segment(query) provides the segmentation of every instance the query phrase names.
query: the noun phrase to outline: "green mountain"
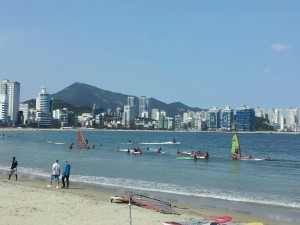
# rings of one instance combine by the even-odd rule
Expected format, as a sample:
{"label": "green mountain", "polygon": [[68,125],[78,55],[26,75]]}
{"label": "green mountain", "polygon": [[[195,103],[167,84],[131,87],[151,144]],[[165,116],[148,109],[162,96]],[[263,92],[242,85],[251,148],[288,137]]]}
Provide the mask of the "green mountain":
{"label": "green mountain", "polygon": [[[73,84],[54,94],[50,96],[54,99],[54,103],[58,100],[80,107],[88,107],[92,108],[93,104],[96,104],[97,106],[106,110],[110,108],[113,110],[120,106],[123,111],[123,107],[127,104],[127,97],[132,96],[113,92],[101,89],[87,84],[77,82]],[[172,117],[188,110],[196,111],[200,111],[200,108],[192,108],[183,104],[178,102],[167,104],[158,100],[154,98],[149,98],[150,109],[155,108],[166,111],[168,116]],[[135,104],[138,108],[138,97],[134,96],[135,98]],[[54,110],[56,108],[54,104]]]}

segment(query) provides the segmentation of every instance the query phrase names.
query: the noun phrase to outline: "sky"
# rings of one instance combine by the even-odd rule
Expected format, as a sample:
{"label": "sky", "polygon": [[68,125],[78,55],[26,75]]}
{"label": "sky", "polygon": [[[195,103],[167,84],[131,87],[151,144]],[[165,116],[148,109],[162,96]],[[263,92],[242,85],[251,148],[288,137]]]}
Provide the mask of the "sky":
{"label": "sky", "polygon": [[294,0],[228,0],[224,1],[218,0],[133,0],[45,1],[34,1],[0,0],[0,79],[21,82],[21,101],[36,98],[42,87],[46,87],[49,94],[53,94],[77,82],[88,84],[102,89],[127,95],[152,97],[166,103],[181,102],[191,107],[210,108],[214,107],[223,108],[228,105],[235,109],[243,104],[252,108],[261,107],[267,109],[276,108],[300,108],[299,96],[300,82],[300,0]]}

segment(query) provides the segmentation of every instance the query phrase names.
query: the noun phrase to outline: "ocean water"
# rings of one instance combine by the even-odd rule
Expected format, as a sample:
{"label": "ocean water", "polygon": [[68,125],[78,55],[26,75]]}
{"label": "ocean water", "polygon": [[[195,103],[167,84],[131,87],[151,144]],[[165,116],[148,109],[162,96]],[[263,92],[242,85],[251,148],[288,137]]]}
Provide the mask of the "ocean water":
{"label": "ocean water", "polygon": [[[263,205],[300,209],[300,134],[255,134],[243,133],[239,134],[242,154],[246,156],[250,154],[254,157],[259,158],[271,157],[272,161],[232,161],[230,152],[232,133],[178,132],[108,131],[82,130],[84,137],[88,139],[90,146],[95,145],[95,149],[88,150],[77,147],[77,131],[56,131],[40,130],[28,131],[21,130],[17,131],[0,131],[0,169],[8,170],[12,156],[16,156],[19,163],[19,172],[46,177],[49,177],[54,160],[58,159],[61,164],[67,159],[71,165],[71,180],[117,187],[131,188],[139,190],[179,194],[189,196],[204,197],[250,203],[258,203]],[[176,154],[177,150],[184,151],[198,151],[207,152],[211,155],[209,160],[180,160]],[[142,155],[128,154],[124,151],[116,151],[117,148],[123,150],[139,147],[142,151]],[[156,149],[162,147],[162,154],[156,154]],[[171,144],[173,137],[181,144]],[[69,149],[70,143],[75,143],[74,149]]]}

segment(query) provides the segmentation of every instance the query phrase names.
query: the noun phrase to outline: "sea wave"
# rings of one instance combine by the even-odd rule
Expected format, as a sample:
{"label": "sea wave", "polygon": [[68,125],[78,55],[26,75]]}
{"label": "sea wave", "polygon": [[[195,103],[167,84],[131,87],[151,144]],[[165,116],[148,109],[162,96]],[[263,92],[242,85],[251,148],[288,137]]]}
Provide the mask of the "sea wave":
{"label": "sea wave", "polygon": [[[253,203],[274,206],[287,207],[300,209],[300,202],[296,200],[286,199],[282,196],[275,196],[273,193],[267,196],[264,194],[242,193],[238,193],[238,191],[230,191],[222,189],[216,188],[211,188],[208,190],[203,187],[196,187],[184,186],[166,183],[159,183],[140,180],[121,178],[113,178],[90,176],[72,175],[71,180],[86,183],[106,186],[119,187],[137,190],[150,191],[191,196],[211,198],[233,201]],[[49,177],[49,172],[41,170],[37,168],[27,168],[21,167],[18,172],[39,176],[45,177]]]}
{"label": "sea wave", "polygon": [[[178,185],[166,183],[149,182],[149,181],[131,179],[121,178],[113,178],[92,176],[72,175],[70,179],[72,181],[104,186],[117,187],[125,188],[134,190],[158,192],[172,194],[178,194],[186,196],[193,196],[201,198],[201,197],[240,202],[251,203],[273,206],[300,209],[300,201],[296,199],[288,199],[283,196],[277,196],[273,194],[265,195],[267,194],[249,193],[240,193],[237,191],[231,191],[218,188],[213,188],[207,189],[201,186],[194,187]],[[19,167],[18,170],[19,173],[23,173],[28,175],[37,176],[48,178],[49,176],[49,172],[38,168],[31,168]],[[0,164],[0,170],[8,170],[8,167]]]}

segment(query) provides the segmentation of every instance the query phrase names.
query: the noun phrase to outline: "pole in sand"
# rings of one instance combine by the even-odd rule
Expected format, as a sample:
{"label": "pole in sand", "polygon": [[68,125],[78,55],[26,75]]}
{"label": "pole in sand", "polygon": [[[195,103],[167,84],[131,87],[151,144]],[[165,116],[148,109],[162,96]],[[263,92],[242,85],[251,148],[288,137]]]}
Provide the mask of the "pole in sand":
{"label": "pole in sand", "polygon": [[129,197],[129,205],[128,203],[129,209],[129,219],[130,225],[132,225],[131,211],[131,197]]}

